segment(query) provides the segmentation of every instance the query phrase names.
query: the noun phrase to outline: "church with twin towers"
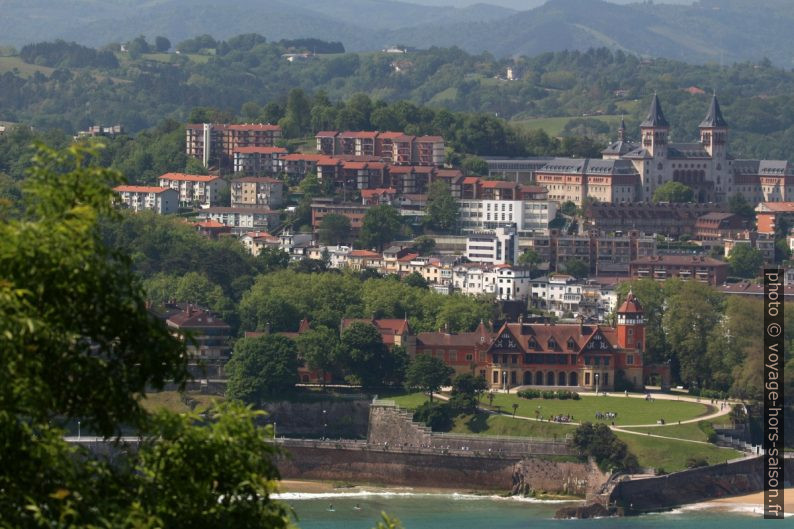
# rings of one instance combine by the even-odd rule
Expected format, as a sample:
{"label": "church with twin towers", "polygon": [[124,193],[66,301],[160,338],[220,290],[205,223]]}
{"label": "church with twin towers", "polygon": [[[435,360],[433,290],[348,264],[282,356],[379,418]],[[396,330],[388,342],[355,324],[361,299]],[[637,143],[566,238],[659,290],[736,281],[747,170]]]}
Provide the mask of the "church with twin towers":
{"label": "church with twin towers", "polygon": [[582,204],[586,197],[602,202],[640,202],[652,200],[655,190],[667,182],[675,181],[692,188],[696,202],[726,202],[732,195],[741,194],[749,203],[794,201],[794,168],[787,160],[764,160],[734,159],[728,154],[729,126],[723,115],[716,94],[712,97],[704,118],[699,125],[699,139],[688,143],[670,142],[670,126],[665,116],[658,96],[654,95],[647,115],[640,125],[640,136],[639,140],[627,137],[625,122],[621,121],[617,139],[602,151],[602,159],[584,159],[556,158],[535,173],[535,181],[549,191],[548,199]]}

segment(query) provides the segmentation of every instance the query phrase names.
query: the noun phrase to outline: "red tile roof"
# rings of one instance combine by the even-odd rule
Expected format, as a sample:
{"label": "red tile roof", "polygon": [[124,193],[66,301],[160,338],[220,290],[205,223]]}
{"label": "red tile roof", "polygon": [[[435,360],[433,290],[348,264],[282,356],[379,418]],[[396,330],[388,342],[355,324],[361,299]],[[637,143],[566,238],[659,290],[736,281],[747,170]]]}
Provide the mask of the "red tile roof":
{"label": "red tile roof", "polygon": [[355,170],[363,170],[367,168],[368,166],[367,162],[343,162],[343,167],[344,169]]}
{"label": "red tile roof", "polygon": [[352,250],[349,255],[351,257],[361,257],[376,258],[380,258],[381,254],[373,251],[367,250]]}
{"label": "red tile roof", "polygon": [[341,326],[342,332],[354,323],[364,323],[374,325],[378,330],[385,345],[389,346],[395,344],[395,336],[405,333],[410,333],[410,327],[407,319],[357,319],[342,319]]}
{"label": "red tile roof", "polygon": [[762,202],[756,207],[756,212],[778,212],[787,213],[794,212],[794,202]]}
{"label": "red tile roof", "polygon": [[463,183],[465,185],[475,185],[479,183],[481,178],[473,176],[469,176],[464,178]]}
{"label": "red tile roof", "polygon": [[420,136],[416,138],[417,143],[418,142],[442,142],[444,141],[443,137],[439,136]]}
{"label": "red tile roof", "polygon": [[327,158],[327,156],[322,154],[311,154],[296,153],[292,154],[288,154],[282,157],[282,160],[289,161],[311,161],[316,162],[322,159]]}
{"label": "red tile roof", "polygon": [[214,181],[219,179],[221,177],[210,175],[196,175],[172,172],[164,174],[159,177],[160,179],[169,180],[183,181],[206,182]]}
{"label": "red tile roof", "polygon": [[201,221],[196,223],[196,226],[206,229],[228,228],[225,224],[210,219],[210,220]]}
{"label": "red tile roof", "polygon": [[620,307],[617,312],[618,314],[623,313],[643,313],[643,309],[639,301],[633,293],[634,292],[629,291],[625,301]]}
{"label": "red tile roof", "polygon": [[324,138],[333,138],[337,136],[338,132],[336,131],[319,131],[315,136],[315,137]]}
{"label": "red tile roof", "polygon": [[158,193],[169,190],[169,187],[151,186],[122,185],[121,185],[114,188],[114,191],[121,193],[122,192],[150,193]]}
{"label": "red tile roof", "polygon": [[219,328],[224,328],[228,329],[229,327],[223,320],[215,316],[209,312],[202,309],[189,307],[184,310],[170,316],[166,320],[169,325],[182,329],[189,328],[204,328],[208,327]]}
{"label": "red tile roof", "polygon": [[517,187],[517,184],[514,182],[494,180],[489,181],[483,181],[481,184],[483,188],[490,188],[509,189],[513,189]]}
{"label": "red tile roof", "polygon": [[242,147],[238,147],[233,150],[236,152],[247,154],[285,154],[288,152],[287,149],[280,147],[271,147],[249,146]]}
{"label": "red tile roof", "polygon": [[227,126],[228,130],[241,131],[280,131],[281,127],[277,125],[265,124],[233,124]]}
{"label": "red tile roof", "polygon": [[382,195],[394,195],[398,192],[393,188],[377,188],[375,189],[365,189],[360,191],[362,198],[371,198],[375,196]]}

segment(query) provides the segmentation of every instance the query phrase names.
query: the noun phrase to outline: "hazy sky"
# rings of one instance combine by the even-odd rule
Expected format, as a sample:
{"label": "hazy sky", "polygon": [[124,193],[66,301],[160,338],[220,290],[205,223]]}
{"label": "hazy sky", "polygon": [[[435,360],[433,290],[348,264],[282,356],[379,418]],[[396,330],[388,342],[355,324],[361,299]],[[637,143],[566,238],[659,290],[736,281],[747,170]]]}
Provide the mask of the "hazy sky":
{"label": "hazy sky", "polygon": [[[485,3],[497,5],[519,10],[524,10],[531,9],[540,5],[544,4],[547,0],[404,0],[416,4],[464,7],[476,3]],[[696,0],[655,0],[655,3],[680,4],[691,4]],[[637,3],[645,0],[606,0],[618,4]]]}

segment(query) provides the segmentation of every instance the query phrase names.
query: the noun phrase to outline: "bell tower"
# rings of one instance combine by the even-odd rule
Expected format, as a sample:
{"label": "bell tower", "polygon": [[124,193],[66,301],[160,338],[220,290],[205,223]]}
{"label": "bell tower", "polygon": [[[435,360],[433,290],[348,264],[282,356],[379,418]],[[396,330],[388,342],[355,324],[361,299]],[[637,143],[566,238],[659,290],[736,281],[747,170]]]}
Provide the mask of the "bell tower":
{"label": "bell tower", "polygon": [[703,121],[699,124],[701,142],[711,157],[715,159],[719,158],[724,159],[727,157],[726,147],[727,143],[728,125],[723,117],[719,103],[715,94],[712,98],[710,106],[707,114]]}
{"label": "bell tower", "polygon": [[645,349],[645,327],[644,312],[640,303],[634,294],[630,290],[624,302],[617,311],[617,335],[619,348],[628,349],[636,349],[642,353]]}
{"label": "bell tower", "polygon": [[653,158],[666,158],[669,129],[669,124],[664,115],[657,95],[655,93],[649,110],[648,115],[640,125],[642,140],[642,146],[647,150]]}

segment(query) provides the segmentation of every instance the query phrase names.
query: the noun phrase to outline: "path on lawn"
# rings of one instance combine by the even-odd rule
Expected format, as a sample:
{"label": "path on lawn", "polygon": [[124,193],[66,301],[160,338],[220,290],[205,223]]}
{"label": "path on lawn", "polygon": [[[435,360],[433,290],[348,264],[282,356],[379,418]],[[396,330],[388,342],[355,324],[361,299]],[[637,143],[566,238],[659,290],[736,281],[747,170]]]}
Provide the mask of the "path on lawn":
{"label": "path on lawn", "polygon": [[[721,417],[731,412],[731,401],[725,401],[726,405],[722,411],[716,405],[717,411],[690,419],[663,424],[643,424],[614,426],[607,424],[613,431],[646,437],[665,439],[715,446],[717,446],[707,441],[701,441],[660,435],[625,429],[630,428],[661,427],[682,424],[696,423],[700,421]],[[580,426],[580,422],[559,422],[515,415],[505,412],[499,412],[483,407],[477,408],[489,414],[507,416],[516,419],[539,422],[550,422],[554,424]],[[714,405],[702,402],[702,398],[664,393],[651,393],[653,399],[680,401],[703,404],[708,407]],[[627,397],[625,393],[614,393],[602,392],[598,394],[587,392],[578,394],[582,397],[599,397],[604,396],[643,399],[647,399],[644,394],[629,393]],[[437,392],[435,396],[442,400],[449,400],[450,397]],[[516,392],[522,388],[513,388]],[[500,393],[506,393],[501,390],[496,391]]]}

